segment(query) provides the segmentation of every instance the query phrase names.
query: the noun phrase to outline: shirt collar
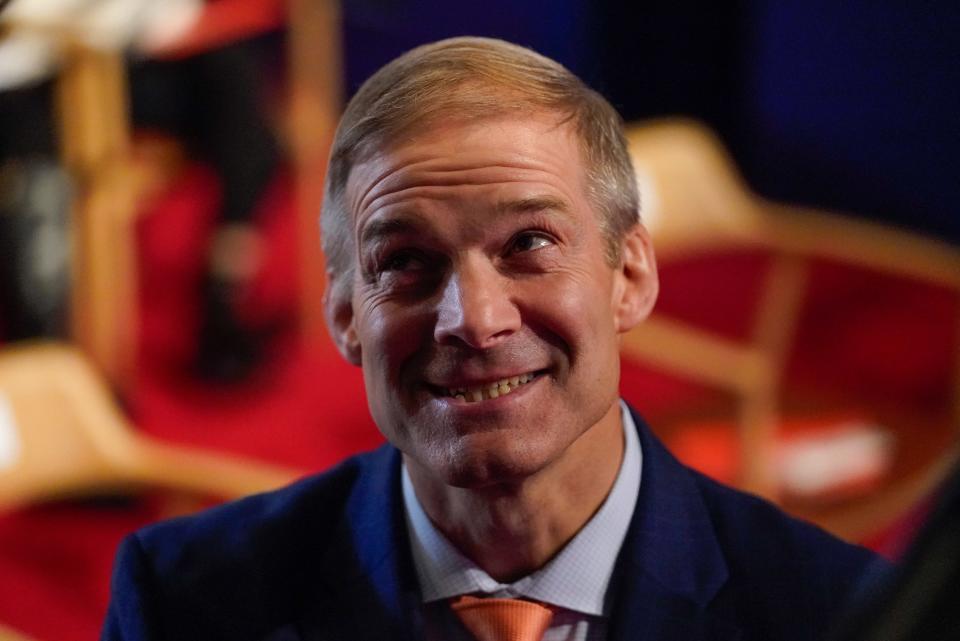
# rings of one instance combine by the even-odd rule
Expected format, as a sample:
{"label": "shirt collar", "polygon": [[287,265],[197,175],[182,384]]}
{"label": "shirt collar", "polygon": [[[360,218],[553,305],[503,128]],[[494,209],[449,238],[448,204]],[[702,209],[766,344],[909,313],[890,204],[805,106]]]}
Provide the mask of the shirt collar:
{"label": "shirt collar", "polygon": [[621,402],[621,414],[625,440],[623,460],[611,490],[601,507],[567,545],[547,564],[535,572],[512,583],[504,584],[497,581],[458,551],[430,521],[417,498],[405,465],[402,470],[402,486],[407,526],[413,559],[419,580],[424,603],[475,592],[508,598],[521,596],[591,615],[604,615],[604,600],[618,554],[626,534],[638,496],[641,476],[642,454],[634,421],[625,404]]}

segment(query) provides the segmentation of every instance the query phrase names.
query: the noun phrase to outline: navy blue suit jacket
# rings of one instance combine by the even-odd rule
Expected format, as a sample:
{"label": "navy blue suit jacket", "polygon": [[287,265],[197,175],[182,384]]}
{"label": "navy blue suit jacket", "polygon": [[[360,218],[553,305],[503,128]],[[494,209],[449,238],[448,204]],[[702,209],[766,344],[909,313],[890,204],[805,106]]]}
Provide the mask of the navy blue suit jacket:
{"label": "navy blue suit jacket", "polygon": [[[110,605],[103,633],[103,640],[376,641],[420,639],[419,594],[404,523],[400,483],[400,456],[393,447],[349,459],[331,471],[275,492],[251,497],[192,516],[150,526],[126,538],[118,553]],[[843,543],[813,526],[791,519],[764,501],[717,484],[677,462],[636,416],[643,455],[642,481],[638,501],[611,586],[609,640],[679,641],[706,640],[808,641],[822,637],[830,620],[871,577],[881,574],[884,564],[868,551]]]}

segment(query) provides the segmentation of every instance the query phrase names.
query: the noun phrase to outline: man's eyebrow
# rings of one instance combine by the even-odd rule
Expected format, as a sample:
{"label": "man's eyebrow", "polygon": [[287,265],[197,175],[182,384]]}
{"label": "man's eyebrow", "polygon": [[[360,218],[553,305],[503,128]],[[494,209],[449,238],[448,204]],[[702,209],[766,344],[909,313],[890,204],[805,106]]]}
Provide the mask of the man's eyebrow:
{"label": "man's eyebrow", "polygon": [[364,226],[360,236],[360,243],[365,244],[376,241],[388,236],[413,233],[417,233],[422,230],[416,219],[408,216],[401,216],[374,220]]}
{"label": "man's eyebrow", "polygon": [[566,200],[553,196],[545,195],[543,196],[535,196],[513,200],[506,201],[499,203],[498,207],[499,213],[510,213],[514,214],[531,213],[542,211],[551,211],[566,215],[571,214],[571,207]]}

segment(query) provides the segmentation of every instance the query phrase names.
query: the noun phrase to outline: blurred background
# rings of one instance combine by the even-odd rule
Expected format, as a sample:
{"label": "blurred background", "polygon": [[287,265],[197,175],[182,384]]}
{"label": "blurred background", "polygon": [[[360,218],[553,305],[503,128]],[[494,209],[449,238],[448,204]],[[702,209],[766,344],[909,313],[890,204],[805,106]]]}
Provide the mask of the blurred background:
{"label": "blurred background", "polygon": [[14,0],[0,4],[0,638],[95,639],[105,610],[113,552],[122,535],[147,523],[287,482],[382,442],[366,410],[360,371],[342,362],[325,335],[319,308],[324,282],[317,221],[327,149],[342,104],[374,70],[420,43],[463,34],[502,37],[557,59],[610,99],[626,120],[644,207],[660,260],[662,295],[651,321],[624,338],[622,391],[680,458],[717,479],[754,491],[846,538],[897,559],[918,530],[955,462],[960,434],[960,137],[960,5],[949,2],[696,2],[351,0]]}

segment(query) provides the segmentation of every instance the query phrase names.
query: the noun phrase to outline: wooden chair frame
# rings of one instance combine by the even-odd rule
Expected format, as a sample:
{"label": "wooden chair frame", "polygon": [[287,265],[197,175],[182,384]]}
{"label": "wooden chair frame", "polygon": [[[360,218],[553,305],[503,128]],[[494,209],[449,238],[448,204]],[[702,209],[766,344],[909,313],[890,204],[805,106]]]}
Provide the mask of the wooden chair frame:
{"label": "wooden chair frame", "polygon": [[5,349],[0,355],[0,409],[4,441],[15,451],[0,465],[0,509],[9,509],[43,500],[84,496],[98,492],[153,487],[204,497],[230,499],[287,485],[299,475],[293,470],[167,442],[138,433],[126,421],[94,366],[77,348],[53,342]]}
{"label": "wooden chair frame", "polygon": [[[751,193],[716,136],[701,124],[679,118],[637,125],[628,130],[629,147],[636,166],[642,195],[651,201],[645,214],[660,261],[668,261],[716,250],[760,248],[773,254],[773,263],[763,287],[750,338],[742,343],[657,313],[623,339],[624,353],[707,385],[734,393],[738,399],[741,460],[740,484],[747,489],[775,499],[777,490],[771,455],[783,372],[803,300],[809,259],[826,259],[917,279],[949,288],[960,294],[960,251],[946,243],[866,222],[807,208],[771,203]],[[953,448],[915,478],[905,479],[884,503],[888,513],[896,506],[906,506],[940,478],[958,454]],[[960,426],[960,354],[958,350],[956,378],[956,417]],[[867,506],[860,511],[875,518],[879,508]]]}

